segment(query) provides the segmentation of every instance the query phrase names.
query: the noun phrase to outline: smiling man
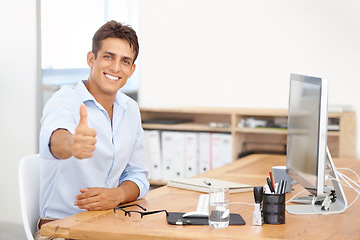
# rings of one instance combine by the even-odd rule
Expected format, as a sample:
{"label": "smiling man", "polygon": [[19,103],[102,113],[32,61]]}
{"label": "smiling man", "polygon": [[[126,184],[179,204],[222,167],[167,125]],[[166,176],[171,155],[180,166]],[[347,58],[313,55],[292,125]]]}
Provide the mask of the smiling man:
{"label": "smiling man", "polygon": [[[87,210],[104,210],[113,208],[117,205],[144,197],[148,190],[147,172],[144,161],[143,142],[143,132],[138,104],[118,90],[124,86],[135,70],[135,61],[138,55],[139,48],[138,41],[135,31],[130,27],[111,20],[103,25],[95,34],[93,38],[92,50],[87,55],[87,62],[90,68],[88,80],[81,81],[73,88],[65,87],[56,92],[44,107],[43,116],[41,120],[40,145],[41,166],[40,211],[39,230],[42,224],[52,220],[61,218]],[[45,239],[38,230],[36,239]]]}

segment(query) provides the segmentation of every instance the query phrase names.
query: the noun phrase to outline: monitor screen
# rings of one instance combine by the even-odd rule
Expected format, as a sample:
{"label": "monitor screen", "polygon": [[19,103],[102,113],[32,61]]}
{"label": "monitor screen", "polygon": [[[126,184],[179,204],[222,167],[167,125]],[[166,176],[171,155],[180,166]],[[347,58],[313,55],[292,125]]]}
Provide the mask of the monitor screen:
{"label": "monitor screen", "polygon": [[297,182],[314,195],[321,195],[324,193],[325,165],[325,159],[327,140],[327,82],[323,79],[295,74],[291,74],[290,81],[288,116],[287,156],[287,168],[291,177]]}

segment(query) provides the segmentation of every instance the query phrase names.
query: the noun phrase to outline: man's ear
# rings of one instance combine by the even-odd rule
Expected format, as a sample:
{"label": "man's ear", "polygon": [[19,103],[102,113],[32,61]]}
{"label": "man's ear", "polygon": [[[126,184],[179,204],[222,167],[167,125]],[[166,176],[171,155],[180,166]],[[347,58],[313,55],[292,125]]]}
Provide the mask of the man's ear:
{"label": "man's ear", "polygon": [[95,58],[95,54],[91,51],[89,51],[87,55],[87,62],[89,67],[92,68],[94,64]]}
{"label": "man's ear", "polygon": [[131,71],[130,74],[129,79],[131,77],[135,70],[136,66],[136,64],[133,64],[130,71]]}

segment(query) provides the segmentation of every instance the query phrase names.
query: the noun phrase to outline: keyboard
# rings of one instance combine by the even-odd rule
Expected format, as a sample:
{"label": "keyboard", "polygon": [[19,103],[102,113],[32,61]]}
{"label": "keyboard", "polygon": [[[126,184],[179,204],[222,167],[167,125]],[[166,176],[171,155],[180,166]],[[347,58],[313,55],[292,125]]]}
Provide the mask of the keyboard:
{"label": "keyboard", "polygon": [[209,207],[209,194],[201,194],[199,197],[197,207],[195,211],[189,212],[184,214],[183,216],[184,218],[189,217],[203,218],[207,218],[208,217]]}
{"label": "keyboard", "polygon": [[198,205],[197,206],[196,211],[201,212],[206,212],[208,215],[209,207],[209,194],[201,194],[199,197],[198,201]]}
{"label": "keyboard", "polygon": [[[313,196],[311,195],[307,196],[304,196],[295,198],[290,201],[294,203],[305,204],[311,204],[313,199]],[[324,197],[318,197],[316,200],[315,205],[318,205],[322,203],[322,201],[326,198]]]}

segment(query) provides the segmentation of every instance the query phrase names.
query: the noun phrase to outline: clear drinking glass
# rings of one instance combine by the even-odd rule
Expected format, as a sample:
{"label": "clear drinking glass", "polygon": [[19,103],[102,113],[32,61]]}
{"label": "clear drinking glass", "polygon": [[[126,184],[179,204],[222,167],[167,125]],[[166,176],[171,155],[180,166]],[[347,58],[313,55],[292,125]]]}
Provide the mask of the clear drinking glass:
{"label": "clear drinking glass", "polygon": [[209,226],[215,228],[225,228],[229,225],[230,213],[230,197],[229,188],[225,187],[217,187],[215,188],[210,188],[209,193]]}

